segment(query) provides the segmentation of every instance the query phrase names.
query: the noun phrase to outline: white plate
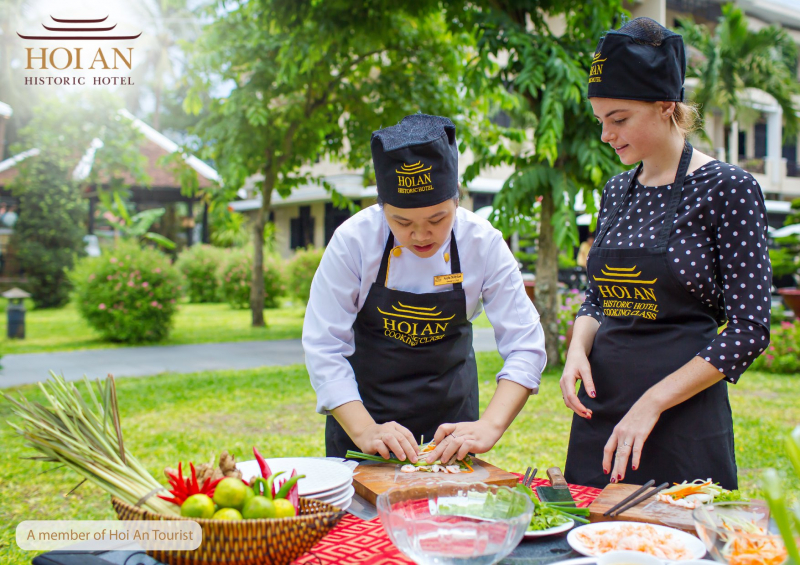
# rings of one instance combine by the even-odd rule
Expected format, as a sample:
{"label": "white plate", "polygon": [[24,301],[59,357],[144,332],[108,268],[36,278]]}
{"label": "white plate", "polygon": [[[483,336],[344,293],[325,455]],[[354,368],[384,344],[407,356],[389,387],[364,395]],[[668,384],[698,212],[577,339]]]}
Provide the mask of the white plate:
{"label": "white plate", "polygon": [[[298,483],[299,495],[306,497],[312,494],[323,493],[334,490],[352,481],[353,473],[351,469],[342,463],[323,459],[311,458],[275,458],[265,460],[273,473],[284,471],[287,479],[294,468],[299,475],[306,475]],[[261,475],[256,459],[237,463],[236,467],[243,472],[243,479],[249,482],[252,477]]]}
{"label": "white plate", "polygon": [[352,488],[352,480],[347,482],[341,486],[330,490],[314,494],[313,498],[317,499],[328,498],[338,498],[342,496],[349,488]]}
{"label": "white plate", "polygon": [[582,532],[590,532],[625,526],[650,526],[660,532],[673,534],[676,539],[683,543],[686,548],[692,555],[692,559],[700,559],[705,555],[706,551],[704,543],[696,537],[677,529],[664,526],[634,522],[600,522],[582,526],[573,530],[568,534],[567,539],[570,546],[577,552],[587,556],[596,556],[588,551],[588,549],[578,540],[577,535]]}
{"label": "white plate", "polygon": [[538,530],[526,531],[524,535],[525,538],[534,538],[547,536],[552,535],[560,534],[569,531],[575,524],[574,520],[570,519],[569,521],[561,525],[553,527],[543,530]]}
{"label": "white plate", "polygon": [[351,505],[352,501],[352,497],[340,505],[336,504],[332,505],[335,506],[341,510],[343,511],[347,509]]}
{"label": "white plate", "polygon": [[352,497],[355,492],[355,488],[351,485],[348,489],[340,493],[335,494],[331,496],[312,495],[311,498],[332,504],[336,502],[341,502],[348,499]]}

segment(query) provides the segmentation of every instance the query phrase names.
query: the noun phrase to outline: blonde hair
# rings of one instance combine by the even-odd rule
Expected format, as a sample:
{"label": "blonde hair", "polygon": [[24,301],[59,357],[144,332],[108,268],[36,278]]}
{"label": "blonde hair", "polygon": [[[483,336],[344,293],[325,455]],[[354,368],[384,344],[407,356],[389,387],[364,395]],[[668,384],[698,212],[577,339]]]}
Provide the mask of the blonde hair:
{"label": "blonde hair", "polygon": [[686,138],[698,128],[700,117],[698,106],[690,102],[676,102],[674,111],[671,116],[673,124],[681,135]]}

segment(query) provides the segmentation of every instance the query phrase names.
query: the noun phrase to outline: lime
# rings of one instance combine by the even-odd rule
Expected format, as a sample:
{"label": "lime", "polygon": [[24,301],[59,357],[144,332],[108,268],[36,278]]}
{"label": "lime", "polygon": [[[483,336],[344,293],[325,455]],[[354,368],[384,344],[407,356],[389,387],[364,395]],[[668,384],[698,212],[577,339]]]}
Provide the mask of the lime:
{"label": "lime", "polygon": [[296,512],[294,507],[290,501],[286,499],[277,499],[274,501],[275,511],[275,518],[285,518],[292,517],[296,516]]}
{"label": "lime", "polygon": [[181,506],[181,515],[185,517],[204,518],[211,518],[214,514],[214,503],[211,498],[204,494],[195,494],[187,498]]}
{"label": "lime", "polygon": [[233,508],[222,508],[213,515],[213,519],[224,520],[242,520],[242,514],[237,510]]}
{"label": "lime", "polygon": [[255,496],[256,496],[255,493],[251,487],[247,487],[246,492],[245,498],[240,507],[236,508],[241,511],[248,501]]}
{"label": "lime", "polygon": [[216,486],[213,499],[221,508],[241,508],[249,489],[240,479],[229,477],[224,479]]}
{"label": "lime", "polygon": [[258,495],[247,501],[242,512],[242,516],[246,519],[251,519],[272,518],[276,517],[276,507],[275,502],[266,497]]}

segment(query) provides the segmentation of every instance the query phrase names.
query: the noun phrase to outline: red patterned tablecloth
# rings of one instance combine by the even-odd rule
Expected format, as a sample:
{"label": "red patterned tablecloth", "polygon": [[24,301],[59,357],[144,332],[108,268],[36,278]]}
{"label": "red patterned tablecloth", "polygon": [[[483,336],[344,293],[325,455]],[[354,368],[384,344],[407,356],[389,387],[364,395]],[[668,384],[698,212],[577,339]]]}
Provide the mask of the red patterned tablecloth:
{"label": "red patterned tablecloth", "polygon": [[[333,530],[327,535],[308,553],[293,563],[297,565],[317,565],[342,564],[365,565],[414,565],[390,541],[378,518],[370,521],[364,521],[348,513]],[[570,485],[570,491],[579,508],[587,506],[601,493],[600,489],[575,485]],[[532,486],[542,486],[550,484],[544,479],[535,479]]]}

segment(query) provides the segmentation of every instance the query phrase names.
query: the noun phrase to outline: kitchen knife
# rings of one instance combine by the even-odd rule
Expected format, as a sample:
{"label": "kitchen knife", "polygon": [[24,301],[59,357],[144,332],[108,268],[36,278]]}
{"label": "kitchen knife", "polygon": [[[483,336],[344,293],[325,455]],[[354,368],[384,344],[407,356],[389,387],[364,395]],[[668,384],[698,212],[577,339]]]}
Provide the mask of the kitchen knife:
{"label": "kitchen knife", "polygon": [[539,498],[542,502],[570,502],[574,504],[574,500],[559,467],[552,467],[547,470],[547,475],[552,486],[537,486],[536,491]]}

